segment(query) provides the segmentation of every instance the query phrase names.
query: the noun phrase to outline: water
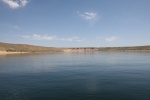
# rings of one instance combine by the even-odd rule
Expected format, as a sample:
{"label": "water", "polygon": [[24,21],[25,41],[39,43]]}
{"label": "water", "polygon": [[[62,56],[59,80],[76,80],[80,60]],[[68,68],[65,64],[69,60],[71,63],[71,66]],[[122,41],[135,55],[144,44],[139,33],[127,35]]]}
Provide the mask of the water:
{"label": "water", "polygon": [[93,53],[84,53],[62,54],[54,54],[32,55],[14,55],[0,56],[0,100],[150,100],[150,52],[97,52]]}

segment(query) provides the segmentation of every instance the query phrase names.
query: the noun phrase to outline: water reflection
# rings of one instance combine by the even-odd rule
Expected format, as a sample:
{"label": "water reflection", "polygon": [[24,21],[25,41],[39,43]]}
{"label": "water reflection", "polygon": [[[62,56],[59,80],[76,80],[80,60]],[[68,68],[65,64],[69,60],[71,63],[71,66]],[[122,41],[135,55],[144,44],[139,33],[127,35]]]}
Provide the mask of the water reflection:
{"label": "water reflection", "polygon": [[67,100],[86,100],[88,99],[95,100],[149,100],[150,99],[149,95],[150,87],[149,81],[150,83],[150,53],[128,52],[96,52],[92,53],[80,53],[54,54],[34,55],[0,56],[0,97],[4,100],[39,100],[43,99],[50,100],[58,100],[62,99]]}
{"label": "water reflection", "polygon": [[[99,83],[98,79],[96,75],[95,75],[92,74],[88,76],[87,81],[87,88],[90,93],[94,93],[97,92],[100,86],[98,85],[101,85],[97,83]],[[100,78],[100,77],[99,76],[99,78]]]}

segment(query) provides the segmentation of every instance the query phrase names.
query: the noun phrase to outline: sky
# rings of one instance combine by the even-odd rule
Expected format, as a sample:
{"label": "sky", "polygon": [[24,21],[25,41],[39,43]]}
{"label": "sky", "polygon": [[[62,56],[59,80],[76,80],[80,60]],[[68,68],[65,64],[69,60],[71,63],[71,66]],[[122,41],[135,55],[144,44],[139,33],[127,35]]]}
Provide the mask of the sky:
{"label": "sky", "polygon": [[133,46],[150,45],[150,0],[0,0],[0,42],[23,44],[27,44],[43,46],[54,47],[108,47],[129,46]]}

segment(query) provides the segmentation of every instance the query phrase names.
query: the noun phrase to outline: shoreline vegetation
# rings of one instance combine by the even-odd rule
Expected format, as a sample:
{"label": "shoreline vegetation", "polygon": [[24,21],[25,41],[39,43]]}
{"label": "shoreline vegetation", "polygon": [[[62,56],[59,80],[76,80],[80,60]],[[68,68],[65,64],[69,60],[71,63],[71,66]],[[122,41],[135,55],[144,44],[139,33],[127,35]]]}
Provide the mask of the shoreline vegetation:
{"label": "shoreline vegetation", "polygon": [[0,42],[0,55],[7,54],[18,54],[33,53],[54,53],[63,52],[67,53],[72,52],[87,52],[102,51],[150,51],[150,46],[138,46],[122,47],[88,47],[72,48],[61,48],[49,47],[37,46],[25,44],[16,44],[4,43]]}

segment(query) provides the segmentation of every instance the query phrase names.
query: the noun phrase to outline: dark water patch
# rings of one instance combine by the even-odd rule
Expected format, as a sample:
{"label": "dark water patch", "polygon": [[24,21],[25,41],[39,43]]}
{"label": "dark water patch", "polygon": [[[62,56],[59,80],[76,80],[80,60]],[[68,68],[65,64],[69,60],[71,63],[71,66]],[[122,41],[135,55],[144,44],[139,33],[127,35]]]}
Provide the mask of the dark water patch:
{"label": "dark water patch", "polygon": [[150,53],[129,52],[123,53],[125,52],[102,52],[100,53],[89,53],[83,54],[85,53],[75,54],[60,54],[38,55],[22,56],[0,57],[0,98],[3,100],[62,100],[60,99],[67,100],[150,100],[150,77],[149,79],[150,73]]}

